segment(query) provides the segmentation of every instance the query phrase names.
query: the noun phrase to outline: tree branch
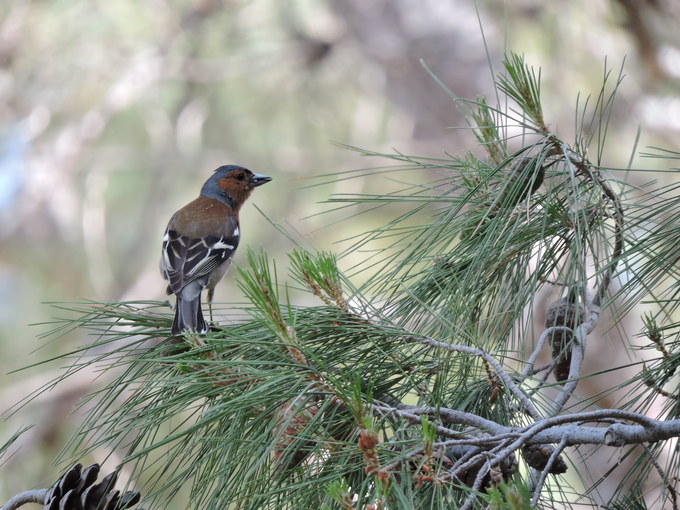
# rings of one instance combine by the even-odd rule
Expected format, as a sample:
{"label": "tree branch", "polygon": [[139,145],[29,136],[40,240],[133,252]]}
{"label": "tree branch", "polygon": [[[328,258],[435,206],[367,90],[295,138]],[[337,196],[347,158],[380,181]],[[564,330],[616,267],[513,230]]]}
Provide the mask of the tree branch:
{"label": "tree branch", "polygon": [[48,494],[50,489],[40,489],[36,490],[31,490],[23,492],[13,497],[0,508],[0,510],[14,510],[28,503],[37,503],[43,505],[45,504],[45,500]]}
{"label": "tree branch", "polygon": [[[668,420],[656,420],[638,413],[614,409],[607,409],[545,418],[524,427],[508,427],[473,414],[445,408],[405,406],[399,408],[382,405],[372,405],[374,412],[380,415],[392,415],[420,425],[420,416],[425,415],[434,418],[438,418],[447,425],[466,425],[493,435],[484,438],[484,442],[497,443],[512,436],[516,439],[508,448],[515,450],[514,444],[518,443],[517,447],[527,444],[551,444],[565,442],[565,446],[585,444],[597,444],[611,446],[619,446],[659,441],[680,436],[680,419]],[[447,427],[438,426],[437,433],[446,437],[459,437],[470,432],[456,431]],[[607,427],[583,426],[588,422],[608,423]],[[635,422],[635,425],[621,423],[622,420]],[[435,443],[438,447],[450,443]]]}

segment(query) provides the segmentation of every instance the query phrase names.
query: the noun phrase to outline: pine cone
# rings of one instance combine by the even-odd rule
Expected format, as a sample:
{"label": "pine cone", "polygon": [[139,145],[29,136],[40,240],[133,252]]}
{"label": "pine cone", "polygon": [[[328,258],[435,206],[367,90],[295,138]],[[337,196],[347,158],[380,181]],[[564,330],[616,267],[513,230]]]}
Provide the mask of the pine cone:
{"label": "pine cone", "polygon": [[274,430],[278,440],[274,450],[274,457],[277,469],[285,471],[291,470],[300,464],[308,457],[315,446],[315,442],[299,438],[301,434],[319,411],[319,404],[311,404],[304,407],[298,403],[284,402],[276,412],[277,424]]}
{"label": "pine cone", "polygon": [[[521,450],[521,454],[528,465],[537,470],[541,471],[545,468],[550,457],[555,449],[553,446],[545,444],[539,444],[537,445],[530,445],[524,446]],[[561,456],[558,456],[553,463],[549,471],[550,474],[564,474],[567,470],[567,466]]]}
{"label": "pine cone", "polygon": [[[573,330],[585,320],[585,310],[577,303],[575,298],[571,297],[565,297],[554,302],[547,311],[545,324],[546,328],[557,326],[567,327]],[[551,334],[550,339],[552,350],[552,358],[555,362],[554,374],[557,381],[562,382],[568,379],[571,362],[571,354],[573,339],[573,333],[565,331],[556,331]]]}
{"label": "pine cone", "polygon": [[99,484],[94,484],[98,476],[100,468],[98,464],[91,465],[81,472],[82,464],[77,464],[70,469],[55,483],[46,499],[43,510],[118,510],[130,508],[140,501],[140,494],[135,491],[129,491],[122,494],[113,488],[117,480],[117,472],[107,475]]}
{"label": "pine cone", "polygon": [[[488,472],[484,477],[482,483],[481,488],[486,488],[495,486],[503,481],[507,481],[517,471],[517,461],[514,454],[503,459],[499,465]],[[481,448],[474,446],[454,446],[446,449],[445,456],[455,464],[456,461],[463,458],[469,459],[481,452]],[[480,458],[475,463],[462,472],[457,473],[458,480],[467,486],[472,487],[478,474],[480,469],[484,464],[486,459]]]}

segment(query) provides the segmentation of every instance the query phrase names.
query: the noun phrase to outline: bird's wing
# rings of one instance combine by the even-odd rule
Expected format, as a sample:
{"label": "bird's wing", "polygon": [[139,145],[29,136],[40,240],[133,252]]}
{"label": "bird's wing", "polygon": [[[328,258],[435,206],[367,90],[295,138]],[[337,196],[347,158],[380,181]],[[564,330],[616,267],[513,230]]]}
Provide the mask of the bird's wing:
{"label": "bird's wing", "polygon": [[228,227],[220,234],[211,234],[198,238],[182,235],[171,227],[167,229],[163,239],[161,266],[161,270],[164,277],[169,283],[168,289],[170,293],[176,293],[190,283],[207,275],[213,270],[228,260],[237,248],[239,240],[239,229],[236,222],[228,222]]}

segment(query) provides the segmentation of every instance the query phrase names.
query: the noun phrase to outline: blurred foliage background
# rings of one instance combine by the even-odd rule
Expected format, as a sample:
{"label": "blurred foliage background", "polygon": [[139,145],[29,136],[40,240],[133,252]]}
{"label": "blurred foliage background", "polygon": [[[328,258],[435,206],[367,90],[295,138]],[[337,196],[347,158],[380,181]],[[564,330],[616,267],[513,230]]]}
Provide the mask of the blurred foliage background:
{"label": "blurred foliage background", "polygon": [[[257,191],[242,215],[242,245],[261,246],[284,267],[293,242],[277,231],[264,216],[282,225],[305,243],[325,250],[341,250],[337,243],[399,213],[393,210],[351,218],[351,207],[332,215],[317,215],[332,206],[319,204],[335,193],[388,192],[391,182],[378,176],[344,180],[318,176],[385,164],[379,160],[367,160],[333,142],[379,151],[428,155],[459,154],[476,146],[472,134],[465,129],[456,105],[423,68],[421,60],[460,98],[492,93],[492,78],[506,49],[525,54],[527,63],[541,69],[546,119],[564,137],[574,129],[577,94],[597,94],[606,63],[616,70],[625,62],[625,75],[609,127],[607,165],[626,166],[640,128],[640,145],[677,148],[680,114],[680,4],[672,0],[574,0],[570,1],[410,0],[147,0],[5,0],[0,7],[0,412],[7,419],[13,404],[53,377],[42,370],[12,371],[65,350],[80,339],[71,334],[45,345],[39,336],[47,326],[30,326],[60,314],[45,302],[164,299],[164,286],[157,269],[161,234],[172,212],[196,196],[202,183],[217,165],[235,163],[272,176],[275,182]],[[0,440],[8,437],[22,425],[38,423],[1,466],[0,502],[18,490],[46,484],[55,478],[51,460],[72,429],[69,415],[74,403],[96,380],[96,374],[79,386],[46,395],[0,424]],[[217,288],[216,301],[242,300],[232,274]],[[633,165],[649,168],[665,162],[637,159]]]}

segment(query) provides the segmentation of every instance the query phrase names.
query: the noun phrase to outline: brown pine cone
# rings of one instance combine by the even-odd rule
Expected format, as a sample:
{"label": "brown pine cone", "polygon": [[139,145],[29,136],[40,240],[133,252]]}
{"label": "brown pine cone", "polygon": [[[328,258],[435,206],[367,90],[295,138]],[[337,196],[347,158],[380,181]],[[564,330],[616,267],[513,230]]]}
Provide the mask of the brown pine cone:
{"label": "brown pine cone", "polygon": [[[540,471],[542,471],[546,466],[550,457],[555,450],[555,449],[552,445],[544,444],[539,444],[535,445],[527,445],[521,448],[521,454],[522,456],[529,466]],[[553,463],[549,471],[550,474],[564,474],[567,470],[567,465],[564,461],[561,456],[558,456]]]}
{"label": "brown pine cone", "polygon": [[[481,487],[482,488],[492,487],[497,485],[502,481],[507,481],[517,471],[517,461],[514,454],[504,458],[497,467],[492,469],[484,476]],[[475,446],[454,446],[446,449],[445,456],[453,463],[464,457],[471,458],[483,450]],[[472,487],[479,472],[486,460],[485,458],[480,458],[474,464],[470,466],[462,472],[457,473],[457,479],[467,486]]]}
{"label": "brown pine cone", "polygon": [[[569,327],[572,331],[577,327],[585,320],[585,310],[577,303],[575,298],[571,297],[565,297],[554,302],[547,311],[546,315],[545,328],[557,326]],[[552,348],[552,358],[555,363],[554,374],[557,381],[562,382],[568,379],[571,361],[571,355],[573,340],[573,333],[565,331],[554,331],[550,337],[550,341]]]}

